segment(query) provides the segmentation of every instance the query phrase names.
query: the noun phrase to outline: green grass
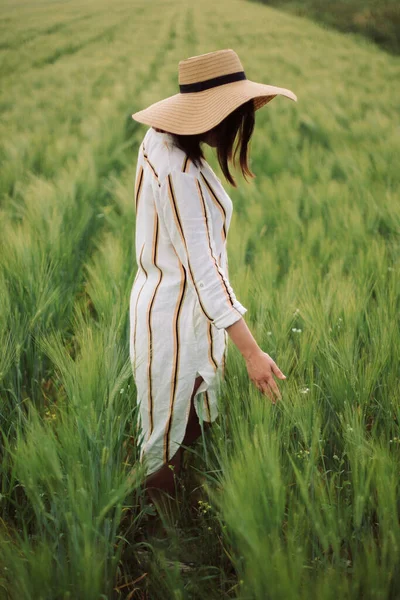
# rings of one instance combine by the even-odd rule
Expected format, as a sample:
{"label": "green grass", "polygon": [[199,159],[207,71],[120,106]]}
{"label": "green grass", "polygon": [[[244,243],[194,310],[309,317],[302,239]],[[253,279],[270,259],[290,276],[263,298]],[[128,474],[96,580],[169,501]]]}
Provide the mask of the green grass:
{"label": "green grass", "polygon": [[397,0],[336,0],[332,2],[325,0],[280,0],[254,0],[309,19],[310,18],[347,33],[363,35],[387,51],[395,55],[400,54],[400,7]]}
{"label": "green grass", "polygon": [[[243,1],[92,2],[72,1],[68,3],[3,3],[1,8],[0,177],[0,597],[14,600],[126,598],[234,598],[264,600],[319,598],[397,598],[400,593],[399,469],[400,465],[399,396],[400,237],[398,103],[399,61],[363,39],[354,39],[274,9]],[[237,173],[238,189],[226,186],[235,206],[228,242],[231,281],[238,298],[248,309],[246,319],[261,347],[272,355],[288,378],[280,384],[284,399],[274,407],[249,381],[242,357],[230,343],[226,382],[221,389],[219,421],[187,455],[185,479],[179,483],[165,542],[150,537],[149,508],[143,501],[143,472],[128,476],[137,461],[140,438],[129,356],[128,303],[135,274],[133,181],[138,147],[146,129],[132,120],[129,114],[177,91],[177,66],[180,59],[223,47],[237,50],[249,79],[291,88],[298,96],[297,105],[279,96],[257,113],[250,162],[257,177],[248,185]],[[203,485],[197,511],[189,508],[192,487]],[[192,561],[196,567],[182,572],[171,561]],[[139,551],[145,539],[151,552],[146,564]],[[207,148],[207,158],[222,178],[212,150]]]}

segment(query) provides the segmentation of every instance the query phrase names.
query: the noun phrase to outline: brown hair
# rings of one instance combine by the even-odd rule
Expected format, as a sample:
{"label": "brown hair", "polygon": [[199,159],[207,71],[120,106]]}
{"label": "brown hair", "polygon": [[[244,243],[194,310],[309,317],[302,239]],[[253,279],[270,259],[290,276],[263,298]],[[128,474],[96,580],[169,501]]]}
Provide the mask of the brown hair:
{"label": "brown hair", "polygon": [[[205,160],[204,153],[200,145],[205,135],[209,133],[215,134],[217,157],[222,171],[229,182],[233,187],[237,187],[236,181],[229,171],[228,160],[232,161],[235,168],[237,165],[236,156],[239,151],[239,161],[243,176],[247,182],[246,175],[253,178],[255,175],[250,169],[248,164],[249,148],[249,142],[254,129],[255,119],[255,111],[253,98],[238,107],[216,126],[207,132],[199,134],[189,135],[172,134],[176,145],[184,151],[192,162],[200,169],[201,160]],[[236,137],[238,137],[234,151],[233,148]]]}

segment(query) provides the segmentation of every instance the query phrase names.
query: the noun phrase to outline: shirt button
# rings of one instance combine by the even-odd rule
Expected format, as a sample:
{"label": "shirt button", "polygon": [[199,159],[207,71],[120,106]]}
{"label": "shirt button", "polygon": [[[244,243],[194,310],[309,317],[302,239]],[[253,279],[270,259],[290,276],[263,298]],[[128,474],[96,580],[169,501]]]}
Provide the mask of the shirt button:
{"label": "shirt button", "polygon": [[199,282],[199,288],[203,288],[204,287],[204,283],[202,282],[203,281]]}

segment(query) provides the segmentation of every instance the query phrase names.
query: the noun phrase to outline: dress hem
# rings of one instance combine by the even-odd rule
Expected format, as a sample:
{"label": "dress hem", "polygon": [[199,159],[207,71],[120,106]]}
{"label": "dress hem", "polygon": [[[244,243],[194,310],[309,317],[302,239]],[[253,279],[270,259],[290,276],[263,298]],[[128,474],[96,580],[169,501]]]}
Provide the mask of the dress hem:
{"label": "dress hem", "polygon": [[[201,421],[209,423],[213,423],[219,416],[219,411],[217,410],[214,418],[209,421],[204,418],[204,414],[199,414],[198,408],[196,400],[197,396],[205,392],[210,388],[213,381],[218,375],[217,370],[211,380],[208,379],[208,375],[204,376],[204,372],[196,371],[196,373],[191,390],[188,406],[185,413],[185,425],[183,433],[180,440],[176,441],[177,447],[174,453],[169,458],[169,463],[180,448],[186,433],[189,418],[192,394],[195,386],[195,380],[200,375],[203,379],[193,399],[196,414],[198,418],[201,427]],[[146,478],[161,469],[167,463],[163,461],[158,461],[160,464],[154,466],[146,470]],[[146,457],[146,455],[141,452],[140,461],[141,463]]]}

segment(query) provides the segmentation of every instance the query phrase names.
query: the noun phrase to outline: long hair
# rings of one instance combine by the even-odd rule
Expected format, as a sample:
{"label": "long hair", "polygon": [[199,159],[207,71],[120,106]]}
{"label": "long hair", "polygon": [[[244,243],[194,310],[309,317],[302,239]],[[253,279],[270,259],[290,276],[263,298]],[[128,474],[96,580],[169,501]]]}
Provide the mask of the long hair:
{"label": "long hair", "polygon": [[[237,187],[236,181],[229,171],[228,161],[232,161],[235,168],[237,165],[237,155],[239,152],[239,161],[243,176],[247,182],[246,175],[252,178],[256,176],[251,170],[248,163],[249,151],[249,142],[254,129],[255,119],[255,111],[253,98],[238,107],[216,126],[207,132],[199,134],[187,135],[173,134],[175,144],[184,151],[192,162],[200,169],[201,161],[205,159],[201,144],[204,140],[204,136],[208,134],[215,136],[217,157],[222,171],[228,181],[233,187]],[[234,148],[234,142],[237,137],[235,149]]]}

